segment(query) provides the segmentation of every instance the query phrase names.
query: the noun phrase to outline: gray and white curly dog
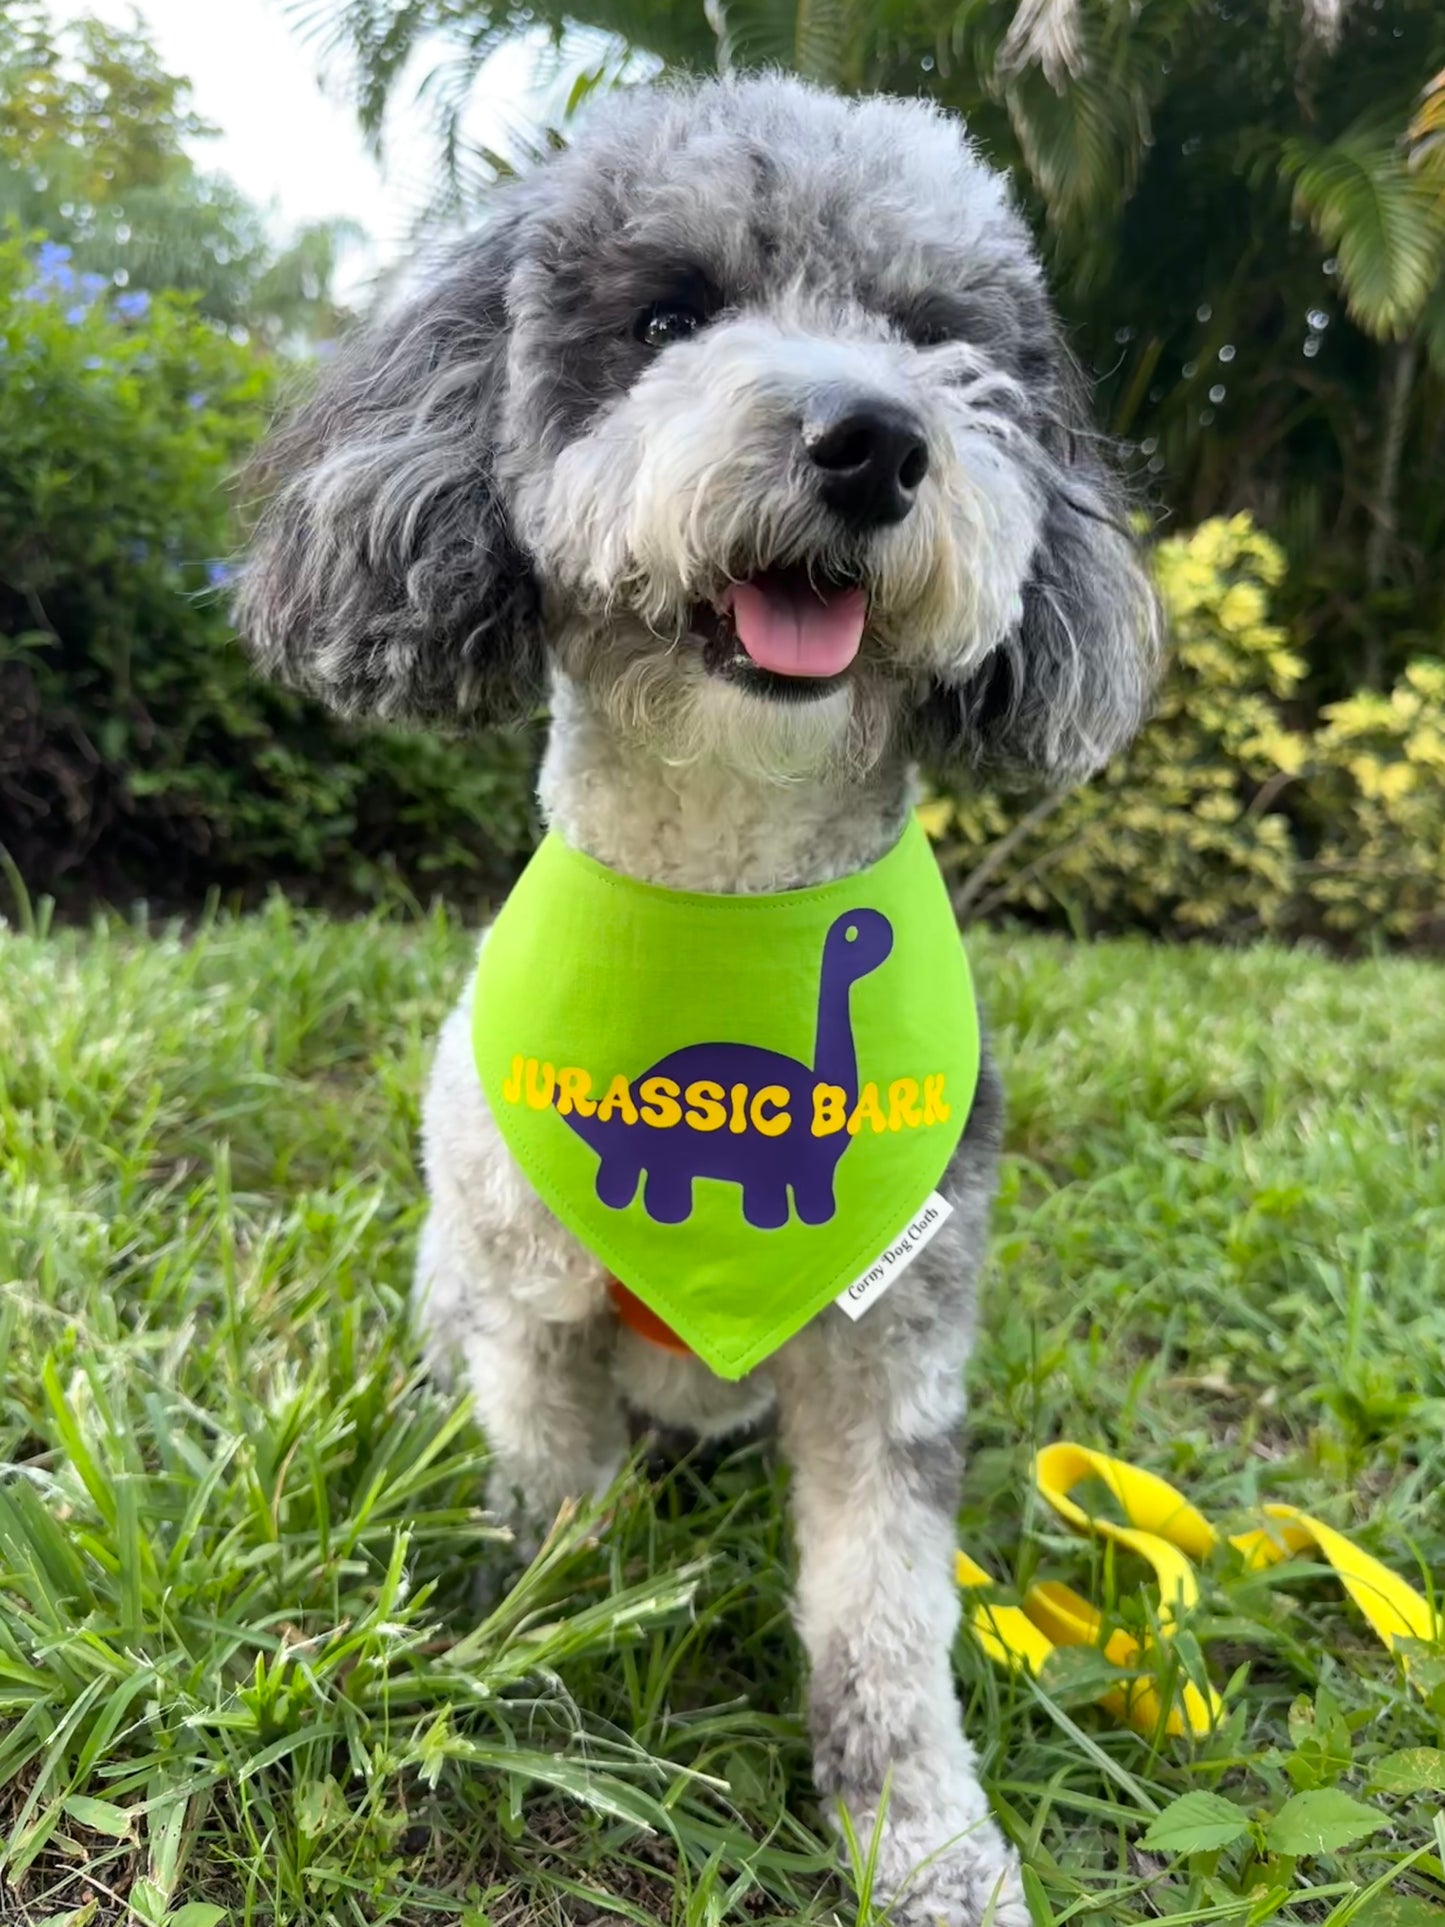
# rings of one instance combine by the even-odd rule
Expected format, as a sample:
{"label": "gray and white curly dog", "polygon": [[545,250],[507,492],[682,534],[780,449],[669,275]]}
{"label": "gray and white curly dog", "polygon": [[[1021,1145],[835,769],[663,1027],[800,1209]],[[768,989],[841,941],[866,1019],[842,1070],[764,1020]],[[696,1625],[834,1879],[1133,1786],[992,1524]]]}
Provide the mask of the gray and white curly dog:
{"label": "gray and white curly dog", "polygon": [[[1084,408],[1023,221],[955,121],[917,100],[844,100],[777,76],[633,92],[603,105],[572,146],[501,192],[483,229],[457,246],[420,297],[352,342],[269,453],[276,486],[242,585],[240,623],[263,667],[343,711],[454,729],[551,709],[540,801],[549,824],[604,864],[659,884],[716,892],[778,891],[846,876],[892,846],[914,801],[915,764],[1022,770],[1055,784],[1097,768],[1131,736],[1149,700],[1157,611]],[[492,1501],[533,1545],[566,1497],[603,1492],[626,1456],[629,1410],[716,1437],[774,1411],[790,1467],[798,1560],[796,1620],[807,1657],[816,1785],[831,1811],[842,1802],[866,1845],[889,1780],[877,1882],[901,1922],[1026,1922],[1018,1868],[988,1813],[952,1683],[950,1650],[961,1612],[952,1565],[967,1357],[1002,1121],[998,1076],[987,1060],[966,1131],[942,1186],[955,1215],[902,1280],[857,1325],[831,1306],[742,1383],[730,1384],[618,1324],[601,1266],[542,1206],[504,1146],[477,1083],[466,998],[443,1029],[424,1117],[431,1208],[418,1257],[417,1298],[436,1364],[464,1367],[497,1465]]]}

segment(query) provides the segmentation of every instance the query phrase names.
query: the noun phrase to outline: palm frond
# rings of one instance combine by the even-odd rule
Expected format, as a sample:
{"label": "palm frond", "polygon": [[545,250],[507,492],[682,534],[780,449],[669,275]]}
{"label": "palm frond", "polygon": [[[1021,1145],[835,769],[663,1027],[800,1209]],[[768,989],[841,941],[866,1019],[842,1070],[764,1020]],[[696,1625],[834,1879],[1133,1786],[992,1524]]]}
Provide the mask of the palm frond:
{"label": "palm frond", "polygon": [[1436,186],[1411,165],[1396,132],[1377,121],[1357,124],[1329,144],[1298,137],[1281,144],[1280,173],[1293,184],[1296,210],[1338,256],[1340,281],[1351,316],[1376,338],[1399,338],[1417,321],[1445,265],[1445,205]]}
{"label": "palm frond", "polygon": [[1078,76],[1084,64],[1079,0],[1020,0],[998,56],[998,68],[1004,72],[1014,72],[1031,65],[1037,65],[1057,92],[1070,76]]}
{"label": "palm frond", "polygon": [[1431,369],[1441,381],[1445,383],[1445,276],[1437,282],[1420,317],[1419,332]]}
{"label": "palm frond", "polygon": [[1445,176],[1445,70],[1441,70],[1425,87],[1406,133],[1406,146],[1412,168],[1439,168]]}
{"label": "palm frond", "polygon": [[1101,209],[1121,198],[1125,183],[1119,163],[1122,154],[1138,146],[1138,129],[1119,127],[1119,98],[1086,67],[1058,90],[1039,67],[1027,70],[1009,82],[1004,91],[1008,114],[1030,175],[1043,198],[1052,224],[1061,228],[1088,211]]}
{"label": "palm frond", "polygon": [[525,107],[488,103],[491,138],[482,143],[468,127],[476,83],[485,64],[472,48],[461,61],[443,63],[426,76],[417,96],[430,107],[442,164],[430,192],[417,203],[411,223],[413,238],[420,241],[475,214],[500,182],[528,171],[567,143],[569,122],[599,93],[631,86],[657,73],[658,61],[600,30],[578,29],[557,32],[546,47],[538,47],[533,80],[540,96]]}
{"label": "palm frond", "polygon": [[856,35],[853,0],[716,0],[710,11],[718,34],[718,64],[724,71],[778,65],[824,84],[842,84],[850,45]]}
{"label": "palm frond", "polygon": [[[1051,25],[1046,16],[1051,0],[1023,0],[991,62],[994,91],[1002,97],[1026,165],[1055,229],[1090,224],[1118,207],[1132,193],[1151,135],[1153,109],[1164,92],[1182,39],[1207,0],[1143,0],[1130,10],[1055,0]],[[1048,51],[1039,40],[1046,33],[1055,37]]]}
{"label": "palm frond", "polygon": [[438,15],[457,11],[443,0],[350,0],[285,0],[283,10],[301,37],[315,47],[323,71],[341,60],[354,77],[357,113],[364,134],[379,153],[387,105],[403,73],[426,36],[443,24]]}

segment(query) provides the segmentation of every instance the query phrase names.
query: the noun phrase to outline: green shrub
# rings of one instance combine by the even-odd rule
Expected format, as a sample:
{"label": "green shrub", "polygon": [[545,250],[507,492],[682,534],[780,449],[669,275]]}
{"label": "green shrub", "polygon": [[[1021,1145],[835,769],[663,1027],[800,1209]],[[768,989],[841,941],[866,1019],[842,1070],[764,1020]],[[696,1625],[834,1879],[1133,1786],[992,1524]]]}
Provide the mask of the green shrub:
{"label": "green shrub", "polygon": [[1304,665],[1270,615],[1269,598],[1285,572],[1282,550],[1241,514],[1159,543],[1152,562],[1171,631],[1169,665],[1154,718],[1129,751],[1088,788],[1023,805],[995,790],[932,798],[922,812],[966,914],[978,918],[1009,911],[1091,932],[1141,928],[1178,935],[1329,934],[1363,943],[1381,935],[1424,943],[1445,931],[1445,663],[1418,659],[1388,695],[1366,693],[1327,708],[1314,727],[1294,710]]}
{"label": "green shrub", "polygon": [[1329,928],[1354,935],[1372,929],[1408,939],[1445,939],[1445,661],[1422,657],[1409,665],[1388,696],[1368,691],[1327,707],[1315,740],[1309,797],[1319,829],[1319,846],[1309,869],[1308,887]]}
{"label": "green shrub", "polygon": [[378,731],[352,736],[312,707],[259,684],[232,639],[224,603],[231,521],[226,479],[263,429],[272,399],[273,363],[178,299],[119,291],[100,277],[77,275],[63,247],[0,240],[0,840],[29,890],[194,903],[212,886],[244,893],[272,883],[333,900],[377,898],[401,880],[415,891],[434,881],[476,892],[500,882],[531,835],[530,745],[518,739],[471,747]]}

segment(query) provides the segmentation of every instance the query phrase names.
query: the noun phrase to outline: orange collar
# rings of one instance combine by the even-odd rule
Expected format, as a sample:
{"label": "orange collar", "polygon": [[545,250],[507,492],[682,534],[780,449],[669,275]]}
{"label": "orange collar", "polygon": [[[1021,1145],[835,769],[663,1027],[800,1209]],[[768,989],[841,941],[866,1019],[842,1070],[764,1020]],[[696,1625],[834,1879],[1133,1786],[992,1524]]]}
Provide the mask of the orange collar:
{"label": "orange collar", "polygon": [[677,1355],[692,1356],[692,1351],[662,1319],[616,1278],[609,1278],[608,1285],[616,1313],[623,1324],[645,1340]]}

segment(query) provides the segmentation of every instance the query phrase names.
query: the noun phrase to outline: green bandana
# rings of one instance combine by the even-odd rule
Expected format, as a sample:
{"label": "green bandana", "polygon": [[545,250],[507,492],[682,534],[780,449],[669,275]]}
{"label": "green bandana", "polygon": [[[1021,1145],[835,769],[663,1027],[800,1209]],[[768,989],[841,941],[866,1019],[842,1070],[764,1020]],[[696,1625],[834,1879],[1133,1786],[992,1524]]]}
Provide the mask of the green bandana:
{"label": "green bandana", "polygon": [[980,1060],[977,1015],[968,967],[944,885],[921,827],[912,820],[896,847],[866,871],[823,886],[770,895],[708,895],[661,888],[621,876],[549,834],[523,874],[482,947],[476,981],[473,1033],[480,1081],[505,1142],[546,1204],[612,1273],[724,1379],[742,1377],[842,1292],[851,1313],[872,1297],[899,1255],[924,1242],[948,1208],[931,1197],[968,1120]]}

